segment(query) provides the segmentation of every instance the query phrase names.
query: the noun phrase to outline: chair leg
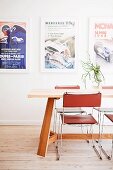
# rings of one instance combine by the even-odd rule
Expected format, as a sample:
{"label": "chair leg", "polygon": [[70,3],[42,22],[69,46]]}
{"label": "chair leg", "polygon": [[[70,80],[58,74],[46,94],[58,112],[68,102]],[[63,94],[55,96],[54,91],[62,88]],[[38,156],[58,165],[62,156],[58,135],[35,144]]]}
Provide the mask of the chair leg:
{"label": "chair leg", "polygon": [[[100,146],[99,149],[100,151],[98,151],[94,143],[93,134],[93,127],[92,130],[92,146],[93,148],[100,160],[102,160],[101,152]],[[100,145],[100,139],[98,139],[98,145]]]}
{"label": "chair leg", "polygon": [[[86,142],[89,143],[89,141],[90,140],[86,139]],[[87,136],[88,134],[88,125],[87,127]]]}
{"label": "chair leg", "polygon": [[[58,137],[56,147],[56,152],[57,156],[56,160],[60,160],[60,155],[62,144],[62,124],[60,122],[60,116],[59,114],[59,119],[58,132]],[[60,142],[60,150],[59,147],[59,140]],[[61,134],[60,132],[61,130]]]}
{"label": "chair leg", "polygon": [[98,119],[99,131],[99,139],[96,139],[95,142],[98,143],[99,143],[100,138],[101,134],[101,113],[102,112],[98,111]]}
{"label": "chair leg", "polygon": [[[87,130],[86,131],[88,136],[89,132],[88,129],[88,125],[86,125]],[[83,126],[81,124],[81,128],[82,134],[84,134],[83,130]],[[86,142],[89,143],[89,141],[90,140],[86,139]],[[86,112],[85,112],[86,114],[88,113]],[[81,114],[82,116],[82,113]]]}
{"label": "chair leg", "polygon": [[55,99],[55,104],[53,116],[53,132],[56,132],[56,128],[57,120],[57,116],[56,105],[56,101]]}
{"label": "chair leg", "polygon": [[111,160],[111,158],[106,152],[103,148],[104,147],[100,146],[101,150],[108,160]]}
{"label": "chair leg", "polygon": [[56,160],[59,160],[60,158],[60,156],[58,147],[58,143],[57,141],[56,150],[56,156],[57,154]]}
{"label": "chair leg", "polygon": [[112,146],[111,155],[111,159],[113,155],[113,133],[112,136]]}
{"label": "chair leg", "polygon": [[[82,134],[84,134],[83,130],[83,126],[81,124],[81,130]],[[88,129],[88,125],[86,125],[87,127],[87,131],[86,129],[87,132],[87,136],[89,134]],[[89,141],[90,140],[86,139],[86,142],[89,143]]]}
{"label": "chair leg", "polygon": [[93,147],[93,148],[100,160],[102,160],[102,157],[95,146],[94,144]]}
{"label": "chair leg", "polygon": [[[108,160],[111,160],[112,156],[113,148],[113,134],[112,137],[112,146],[111,155],[108,155],[108,154],[105,150],[102,145],[102,140],[101,138],[101,143],[100,148],[102,152]],[[104,116],[103,114],[103,118],[101,131],[101,135],[102,137],[104,126]]]}

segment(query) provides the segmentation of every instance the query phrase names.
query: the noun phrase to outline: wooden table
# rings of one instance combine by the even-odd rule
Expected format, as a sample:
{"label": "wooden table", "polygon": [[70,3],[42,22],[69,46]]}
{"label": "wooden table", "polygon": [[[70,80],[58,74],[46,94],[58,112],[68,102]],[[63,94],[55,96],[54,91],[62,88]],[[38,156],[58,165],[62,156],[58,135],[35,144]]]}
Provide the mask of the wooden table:
{"label": "wooden table", "polygon": [[[57,139],[57,134],[51,131],[50,132],[50,127],[52,115],[54,105],[54,101],[63,97],[64,92],[66,92],[66,90],[65,88],[64,90],[58,89],[34,89],[28,94],[28,98],[47,98],[47,103],[45,112],[42,126],[40,135],[40,139],[38,148],[37,155],[39,155],[45,157],[47,152],[48,144],[49,144],[56,141]],[[70,90],[69,89],[67,90],[68,92],[81,93],[91,93],[99,91],[99,90],[80,90],[82,89]],[[105,97],[113,97],[113,90],[107,90],[103,89],[105,90],[100,90],[102,92],[102,96]],[[66,139],[67,138],[75,138],[77,137],[73,135],[75,134],[71,134],[70,136],[65,134],[65,135],[62,137]]]}

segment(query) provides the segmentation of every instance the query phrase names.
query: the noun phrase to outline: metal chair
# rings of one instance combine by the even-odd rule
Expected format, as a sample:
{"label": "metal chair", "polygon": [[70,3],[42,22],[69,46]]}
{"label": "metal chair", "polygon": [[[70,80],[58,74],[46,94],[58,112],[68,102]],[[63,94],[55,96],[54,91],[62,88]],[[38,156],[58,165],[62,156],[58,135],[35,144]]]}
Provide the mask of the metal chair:
{"label": "metal chair", "polygon": [[[53,129],[56,133],[56,127],[57,119],[57,115],[63,113],[63,111],[66,113],[75,113],[75,112],[79,113],[83,113],[84,112],[80,107],[72,108],[65,108],[65,109],[64,111],[61,105],[61,107],[57,107],[56,105],[57,105],[55,100],[55,110],[54,119]],[[57,85],[56,84],[55,89],[69,91],[69,90],[73,90],[73,91],[81,88],[80,87],[79,85]]]}
{"label": "metal chair", "polygon": [[[78,113],[77,115],[75,111],[75,115],[70,113],[66,114],[65,112],[65,108],[73,108],[78,107],[82,108],[83,107],[87,108],[100,107],[101,103],[101,93],[87,94],[80,94],[70,93],[66,92],[68,93],[64,93],[63,98],[63,113],[60,114],[60,118],[61,118],[59,122],[62,122],[60,123],[59,124],[59,128],[58,137],[61,142],[61,147],[62,145],[62,137],[63,125],[90,125],[90,128],[92,132],[92,137],[93,147],[95,151],[99,157],[101,159],[102,159],[101,154],[101,149],[100,152],[96,149],[95,143],[93,141],[93,129],[92,125],[97,124],[98,124],[98,121],[93,117],[92,112],[89,115],[87,112],[84,114],[83,114]],[[60,151],[58,146],[59,159],[60,159]],[[59,147],[59,143],[58,141],[58,145]],[[60,130],[61,127],[61,132]]]}
{"label": "metal chair", "polygon": [[[100,125],[101,130],[100,128],[101,134],[102,137],[104,126],[106,125],[104,123],[105,117],[108,118],[112,123],[113,121],[113,114],[112,116],[113,111],[113,107],[109,107],[105,106],[106,107],[102,106],[104,107],[96,107],[98,108],[94,107],[95,110],[99,112],[100,117],[100,121],[101,127]],[[107,153],[101,144],[101,149],[104,154],[107,158],[107,159],[111,159],[112,155],[111,153],[111,156],[107,154]],[[102,89],[110,90],[113,89],[113,86],[102,86]],[[109,99],[108,98],[106,102],[109,103]],[[113,145],[112,143],[112,147],[113,149]],[[95,141],[98,142],[98,141],[99,140]],[[113,152],[112,150],[111,152]]]}
{"label": "metal chair", "polygon": [[[109,112],[109,113],[113,112],[113,107],[105,106],[106,107],[102,106],[100,107],[94,107],[93,109],[101,113],[98,115],[100,115],[100,119],[99,117],[101,123],[102,121],[102,115]],[[113,89],[113,86],[102,86],[102,89],[109,90]],[[107,103],[109,103],[108,100],[107,98]]]}

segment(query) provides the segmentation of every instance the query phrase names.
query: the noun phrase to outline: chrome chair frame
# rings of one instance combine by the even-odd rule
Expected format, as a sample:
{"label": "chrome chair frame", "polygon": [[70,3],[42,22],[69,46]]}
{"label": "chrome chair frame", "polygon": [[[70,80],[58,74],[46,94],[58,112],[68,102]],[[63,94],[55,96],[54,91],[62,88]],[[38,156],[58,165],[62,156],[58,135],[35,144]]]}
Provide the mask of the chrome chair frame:
{"label": "chrome chair frame", "polygon": [[[54,118],[53,125],[53,131],[56,132],[57,131],[56,126],[58,117],[57,119],[58,112],[59,114],[62,113],[63,113],[63,109],[62,108],[58,108],[57,109],[56,102],[58,99],[55,100],[55,104],[54,115],[53,113],[54,117],[53,120]],[[68,91],[69,90],[73,90],[80,89],[80,86],[78,85],[57,85],[56,84],[55,89],[61,90],[65,90]],[[65,113],[68,112],[66,113],[72,112],[70,113],[75,112],[75,109],[71,110],[69,109],[67,109],[66,108]],[[83,114],[84,111],[80,109],[82,108],[76,108],[77,112],[81,113],[82,112]]]}
{"label": "chrome chair frame", "polygon": [[[112,113],[113,113],[113,107],[103,107],[95,108],[96,107],[92,108],[99,112],[100,118],[99,117],[100,124],[99,122],[100,126],[99,129],[100,127],[100,133],[101,143],[102,143],[102,137],[101,137],[103,133],[104,125],[105,127],[104,122],[104,117],[109,114]],[[102,144],[101,144],[101,147],[100,147],[103,153],[106,157],[109,161],[110,160],[112,156],[112,154],[110,155],[109,156],[103,147]],[[108,86],[110,85],[106,86],[102,86],[102,89],[110,90],[113,89],[113,86]],[[113,149],[113,145],[112,143],[112,147]],[[95,141],[98,142],[98,141],[99,140]],[[113,135],[112,138],[113,140]],[[113,152],[112,150],[111,152]],[[113,144],[113,141],[112,142]]]}
{"label": "chrome chair frame", "polygon": [[[74,115],[76,116],[72,117],[75,118],[74,123],[72,119],[72,122],[68,122],[66,123],[65,111],[65,107],[91,107],[93,108],[95,106],[99,107],[101,104],[101,93],[96,93],[96,95],[94,94],[82,94],[68,93],[64,93],[63,98],[63,112],[64,113],[60,114],[59,119],[58,138],[59,141],[60,139],[60,146],[62,149],[62,139],[63,125],[68,124],[79,124],[90,125],[90,129],[92,132],[92,146],[94,149],[99,158],[102,159],[101,153],[101,149],[100,151],[100,153],[97,149],[94,142],[93,137],[93,125],[98,123],[91,114],[87,114],[87,111],[86,114],[84,117],[81,113],[81,116],[80,114],[81,122],[76,123],[77,119],[79,119],[79,116]],[[71,97],[69,98],[67,97],[68,100],[71,100],[71,98],[73,95],[73,100],[75,100],[74,103],[68,101],[67,103],[65,102],[66,100],[66,96],[67,96],[70,95]],[[58,161],[60,158],[60,154],[61,148],[58,152],[59,154],[59,156]],[[88,100],[88,101],[86,100],[87,98]],[[89,119],[89,120],[87,119],[88,117]],[[57,148],[58,150],[58,145]],[[61,134],[60,132],[61,130]]]}
{"label": "chrome chair frame", "polygon": [[[101,149],[104,154],[108,160],[111,160],[113,156],[113,131],[111,135],[112,136],[111,141],[111,152],[109,155],[102,145],[102,138],[101,141]],[[107,125],[105,125],[104,122],[105,117],[110,121],[113,123],[113,114],[108,113],[107,115],[107,113],[103,115],[102,123],[101,134],[102,135],[103,134],[103,130],[105,126],[109,126]],[[108,125],[111,126],[113,127],[113,125]]]}

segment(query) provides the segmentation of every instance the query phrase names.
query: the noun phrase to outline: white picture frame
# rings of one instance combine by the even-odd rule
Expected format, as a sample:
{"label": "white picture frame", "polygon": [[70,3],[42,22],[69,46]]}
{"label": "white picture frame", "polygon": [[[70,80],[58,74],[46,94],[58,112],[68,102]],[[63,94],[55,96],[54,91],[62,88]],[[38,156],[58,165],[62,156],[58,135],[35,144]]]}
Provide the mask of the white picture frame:
{"label": "white picture frame", "polygon": [[[77,68],[77,53],[78,33],[78,20],[72,17],[42,17],[41,20],[41,71],[44,72],[74,72]],[[76,47],[75,45],[76,43]]]}
{"label": "white picture frame", "polygon": [[101,69],[103,73],[113,73],[113,17],[92,17],[90,18],[89,19],[89,53],[91,60],[100,65]]}
{"label": "white picture frame", "polygon": [[[0,43],[0,73],[28,73],[29,71],[29,52],[30,46],[29,42],[30,42],[29,36],[30,30],[30,20],[27,18],[19,18],[15,19],[9,18],[0,18],[0,30],[1,42],[2,40],[4,41]],[[8,41],[8,35],[4,36],[3,29],[7,28],[10,30],[9,40],[9,44]],[[5,43],[5,39],[6,37],[6,41]],[[1,36],[3,35],[4,37]]]}

